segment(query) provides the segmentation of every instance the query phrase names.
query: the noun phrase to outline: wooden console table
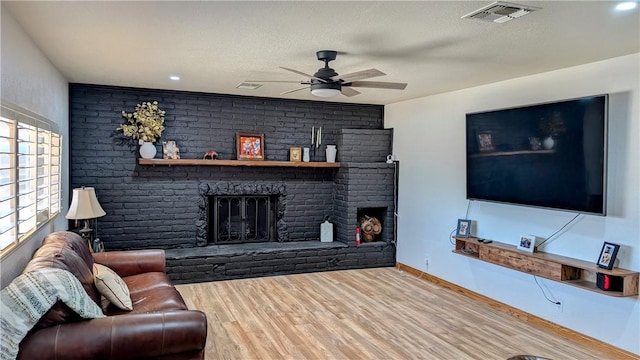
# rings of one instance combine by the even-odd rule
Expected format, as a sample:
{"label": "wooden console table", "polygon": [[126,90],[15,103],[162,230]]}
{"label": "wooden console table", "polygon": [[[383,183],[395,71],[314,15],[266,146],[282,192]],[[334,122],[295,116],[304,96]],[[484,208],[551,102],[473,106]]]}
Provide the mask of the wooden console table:
{"label": "wooden console table", "polygon": [[[639,272],[616,268],[608,270],[599,267],[594,263],[585,261],[548,253],[540,252],[529,253],[518,250],[516,246],[497,242],[487,244],[479,242],[475,237],[465,238],[455,237],[456,247],[454,253],[481,260],[515,270],[546,278],[566,284],[610,296],[621,297],[638,295]],[[623,291],[602,291],[596,285],[596,272],[623,277]]]}

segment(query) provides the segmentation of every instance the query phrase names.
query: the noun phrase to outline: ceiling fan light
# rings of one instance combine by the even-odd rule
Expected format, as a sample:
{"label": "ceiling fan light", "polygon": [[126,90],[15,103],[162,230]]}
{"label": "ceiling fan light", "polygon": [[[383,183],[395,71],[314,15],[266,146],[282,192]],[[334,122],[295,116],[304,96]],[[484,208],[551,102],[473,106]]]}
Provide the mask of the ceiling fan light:
{"label": "ceiling fan light", "polygon": [[311,91],[312,95],[319,97],[327,98],[332,97],[339,95],[341,91],[337,89],[327,88],[319,88],[317,89],[312,89]]}
{"label": "ceiling fan light", "polygon": [[315,82],[310,85],[312,95],[319,97],[327,98],[336,96],[341,94],[341,84],[336,82]]}

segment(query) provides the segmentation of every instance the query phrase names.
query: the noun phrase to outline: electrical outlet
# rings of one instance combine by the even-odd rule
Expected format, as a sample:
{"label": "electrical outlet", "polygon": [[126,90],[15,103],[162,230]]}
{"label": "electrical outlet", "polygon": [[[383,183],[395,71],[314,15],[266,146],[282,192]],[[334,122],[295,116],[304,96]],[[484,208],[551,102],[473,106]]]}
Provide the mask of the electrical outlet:
{"label": "electrical outlet", "polygon": [[556,307],[559,312],[562,312],[563,310],[563,301],[561,300],[557,300],[557,304],[555,304]]}

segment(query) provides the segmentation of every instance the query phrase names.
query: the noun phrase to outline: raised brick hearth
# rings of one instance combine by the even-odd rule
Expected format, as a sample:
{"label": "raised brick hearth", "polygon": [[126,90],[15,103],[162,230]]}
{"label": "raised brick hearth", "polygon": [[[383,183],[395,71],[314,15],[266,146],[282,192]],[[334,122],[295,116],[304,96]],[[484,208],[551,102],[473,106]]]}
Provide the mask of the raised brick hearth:
{"label": "raised brick hearth", "polygon": [[395,249],[393,245],[381,242],[375,242],[363,244],[359,247],[352,247],[340,242],[324,243],[316,241],[305,241],[301,242],[275,243],[260,243],[233,245],[223,245],[167,250],[167,274],[176,283],[189,283],[262,276],[360,268],[395,266]]}
{"label": "raised brick hearth", "polygon": [[[100,236],[107,250],[153,248],[167,249],[167,274],[175,281],[181,283],[292,273],[395,265],[395,164],[385,164],[386,155],[391,152],[392,131],[382,128],[383,106],[271,99],[173,91],[72,84],[70,88],[70,189],[81,186],[93,186],[107,215],[98,220]],[[176,140],[183,158],[198,159],[207,150],[216,149],[223,159],[234,159],[234,135],[236,131],[265,133],[265,160],[288,160],[288,148],[309,146],[311,126],[323,127],[323,144],[337,144],[340,168],[223,167],[213,166],[150,166],[137,164],[137,147],[122,139],[114,130],[122,121],[121,110],[131,111],[138,102],[156,100],[167,114],[162,140]],[[277,199],[277,242],[214,245],[207,243],[207,197],[213,195],[257,195],[261,192]],[[373,242],[355,246],[358,209],[373,208],[382,216],[383,231]],[[319,243],[319,225],[328,216],[335,227],[334,243]],[[311,161],[324,161],[324,146],[311,153]]]}

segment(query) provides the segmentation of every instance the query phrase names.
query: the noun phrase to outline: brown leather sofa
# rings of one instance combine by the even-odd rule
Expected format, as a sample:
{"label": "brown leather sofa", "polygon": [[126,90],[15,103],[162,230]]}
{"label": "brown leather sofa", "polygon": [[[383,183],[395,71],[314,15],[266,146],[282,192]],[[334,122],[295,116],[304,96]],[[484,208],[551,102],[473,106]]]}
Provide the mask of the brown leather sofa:
{"label": "brown leather sofa", "polygon": [[110,305],[106,311],[107,317],[89,320],[84,320],[59,301],[45,314],[20,344],[19,359],[204,359],[204,350],[207,333],[207,322],[205,314],[199,311],[188,310],[183,299],[166,275],[164,250],[117,251],[92,254],[86,242],[77,234],[70,232],[56,232],[47,236],[23,272],[45,267],[53,267],[68,270],[78,278],[89,296],[100,306],[101,296],[94,285],[92,269],[94,262],[107,266],[123,278],[129,288],[133,305],[133,311],[122,311]]}

